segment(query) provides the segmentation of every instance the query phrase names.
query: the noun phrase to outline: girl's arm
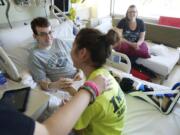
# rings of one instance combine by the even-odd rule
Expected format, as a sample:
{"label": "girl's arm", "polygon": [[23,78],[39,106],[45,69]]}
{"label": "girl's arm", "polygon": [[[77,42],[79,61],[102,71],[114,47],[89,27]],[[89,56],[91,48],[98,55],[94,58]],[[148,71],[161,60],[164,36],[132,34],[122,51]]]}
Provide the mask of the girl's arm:
{"label": "girl's arm", "polygon": [[72,129],[78,119],[88,105],[90,101],[91,97],[91,95],[88,91],[84,90],[80,90],[72,99],[63,106],[59,108],[59,110],[55,113],[48,119],[43,123],[43,125],[36,123],[36,125],[34,135],[67,135]]}
{"label": "girl's arm", "polygon": [[[67,103],[63,106],[58,109],[55,113],[42,124],[40,124],[36,122],[34,135],[66,135],[71,131],[74,126],[76,122],[79,118],[88,105],[92,97],[92,94],[88,91],[84,89],[80,89],[80,91],[76,93],[76,95]],[[104,79],[107,79],[101,76],[100,76],[98,77],[97,77],[93,80],[97,85],[99,89],[99,90],[103,90],[107,88],[108,87],[106,82],[109,81]]]}
{"label": "girl's arm", "polygon": [[135,49],[139,49],[139,46],[144,42],[145,38],[145,32],[141,32],[140,35],[139,40],[136,42],[132,42],[127,40],[123,38],[122,42],[124,42],[128,44]]}
{"label": "girl's arm", "polygon": [[137,45],[139,46],[144,42],[145,38],[145,32],[141,32],[140,35],[138,42],[137,40]]}

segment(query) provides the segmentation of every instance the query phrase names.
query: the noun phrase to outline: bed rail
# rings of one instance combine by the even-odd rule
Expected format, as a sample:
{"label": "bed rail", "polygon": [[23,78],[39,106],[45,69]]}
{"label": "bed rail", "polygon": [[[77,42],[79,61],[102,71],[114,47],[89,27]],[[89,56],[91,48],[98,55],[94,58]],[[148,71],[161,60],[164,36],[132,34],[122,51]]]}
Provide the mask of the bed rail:
{"label": "bed rail", "polygon": [[130,73],[131,67],[131,63],[127,55],[117,52],[113,50],[111,55],[110,58],[107,59],[106,64],[107,65],[118,69],[127,73]]}
{"label": "bed rail", "polygon": [[[54,17],[58,19],[60,23],[64,22],[65,21],[70,19],[65,15],[66,14],[62,12],[57,6],[53,5],[51,5],[50,8],[50,12]],[[54,11],[55,9],[57,12],[56,14]]]}

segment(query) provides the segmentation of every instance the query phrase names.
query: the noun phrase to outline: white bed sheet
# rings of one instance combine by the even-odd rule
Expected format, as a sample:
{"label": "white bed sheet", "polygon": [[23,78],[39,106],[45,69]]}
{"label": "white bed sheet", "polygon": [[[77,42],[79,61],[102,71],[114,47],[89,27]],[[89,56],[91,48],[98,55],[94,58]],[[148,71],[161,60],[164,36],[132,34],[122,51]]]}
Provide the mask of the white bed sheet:
{"label": "white bed sheet", "polygon": [[168,115],[164,115],[159,112],[156,108],[148,103],[137,98],[126,95],[127,103],[127,114],[125,127],[124,132],[125,135],[180,135],[180,101],[177,103],[173,111]]}
{"label": "white bed sheet", "polygon": [[177,50],[173,48],[164,46],[165,45],[160,45],[149,42],[147,42],[147,43],[150,48],[151,58],[146,59],[142,58],[138,58],[136,62],[139,64],[141,64],[150,69],[156,73],[157,73],[163,76],[167,76],[171,71],[177,62],[179,58],[179,55]]}
{"label": "white bed sheet", "polygon": [[[142,100],[132,96],[126,95],[127,105],[127,113],[125,126],[124,130],[124,134],[127,135],[180,135],[180,98],[178,101],[173,110],[169,115],[165,115],[163,114],[157,109],[152,105]],[[131,78],[141,82],[158,90],[169,89],[169,87],[164,86],[144,81],[134,77],[130,74],[125,73],[119,70],[118,70],[111,67],[109,69],[116,73],[120,78],[125,77]]]}

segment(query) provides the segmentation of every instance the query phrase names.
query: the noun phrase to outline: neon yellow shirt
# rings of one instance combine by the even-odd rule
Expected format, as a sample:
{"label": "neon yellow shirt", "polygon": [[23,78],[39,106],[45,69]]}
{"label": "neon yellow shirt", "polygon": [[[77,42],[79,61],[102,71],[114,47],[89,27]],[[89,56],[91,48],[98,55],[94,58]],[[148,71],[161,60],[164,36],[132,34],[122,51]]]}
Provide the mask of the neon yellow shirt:
{"label": "neon yellow shirt", "polygon": [[124,121],[126,109],[126,103],[123,92],[122,91],[119,86],[119,85],[112,76],[107,70],[103,68],[99,68],[92,73],[91,74],[88,79],[88,80],[94,78],[99,75],[103,75],[108,77],[112,79],[113,85],[112,83],[113,87],[112,90],[106,91],[98,97],[96,99],[94,103],[89,105],[80,118],[76,124],[75,129],[78,130],[82,130],[83,128],[83,135],[121,135],[124,124]]}

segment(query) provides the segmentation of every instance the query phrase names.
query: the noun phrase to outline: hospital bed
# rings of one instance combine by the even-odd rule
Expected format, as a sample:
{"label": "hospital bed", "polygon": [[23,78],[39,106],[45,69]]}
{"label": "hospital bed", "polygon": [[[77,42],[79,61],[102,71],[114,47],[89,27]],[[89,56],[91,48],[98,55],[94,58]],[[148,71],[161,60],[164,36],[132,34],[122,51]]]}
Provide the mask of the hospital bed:
{"label": "hospital bed", "polygon": [[[155,134],[162,135],[180,135],[180,100],[176,105],[173,111],[168,115],[161,114],[154,106],[137,98],[126,95],[127,105],[127,114],[124,132],[125,135],[157,135]],[[28,59],[29,49],[33,48],[32,44],[34,41],[30,27],[29,23],[28,25],[21,26],[15,27],[12,29],[6,28],[8,29],[0,29],[0,40],[1,45],[15,64],[22,78],[22,82],[32,87],[36,87],[35,83],[33,82],[32,78],[28,73]],[[73,30],[73,26],[72,22],[68,21],[63,22],[60,24],[55,20],[50,21],[56,24],[52,26],[55,31],[54,36],[58,38],[62,39],[70,45],[74,39]],[[119,65],[112,65],[111,61],[107,62],[107,67],[114,72],[120,76],[118,77],[129,77],[139,81],[143,81],[133,77],[132,75],[128,73],[130,70],[129,60],[126,55],[120,54],[121,58],[125,59],[128,62],[125,64],[119,61]],[[147,82],[142,82],[147,84],[158,89],[170,89],[168,87]]]}

